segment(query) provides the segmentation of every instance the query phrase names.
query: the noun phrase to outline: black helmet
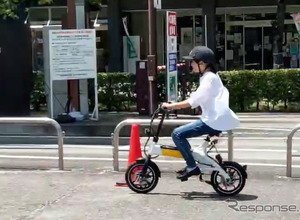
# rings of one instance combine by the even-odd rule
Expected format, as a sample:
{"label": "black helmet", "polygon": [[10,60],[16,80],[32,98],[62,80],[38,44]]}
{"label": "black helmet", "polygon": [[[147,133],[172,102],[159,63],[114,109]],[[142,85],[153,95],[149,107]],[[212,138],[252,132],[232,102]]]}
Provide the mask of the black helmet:
{"label": "black helmet", "polygon": [[189,56],[184,56],[183,59],[188,61],[192,61],[193,60],[197,62],[203,61],[203,62],[208,64],[215,65],[215,56],[213,51],[207,47],[205,46],[197,46],[193,48],[189,54]]}

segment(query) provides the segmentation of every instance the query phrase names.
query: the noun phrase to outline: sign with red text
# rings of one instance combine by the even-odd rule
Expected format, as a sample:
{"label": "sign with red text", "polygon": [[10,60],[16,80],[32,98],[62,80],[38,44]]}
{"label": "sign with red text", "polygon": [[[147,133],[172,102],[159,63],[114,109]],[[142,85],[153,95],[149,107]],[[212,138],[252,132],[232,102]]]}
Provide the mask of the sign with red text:
{"label": "sign with red text", "polygon": [[167,61],[166,67],[167,69],[167,78],[168,84],[167,82],[168,89],[167,87],[168,95],[168,102],[176,102],[177,100],[177,93],[178,89],[177,82],[177,23],[176,12],[167,11],[166,20],[167,20],[166,24],[167,24],[166,30],[167,42],[167,57],[166,55]]}

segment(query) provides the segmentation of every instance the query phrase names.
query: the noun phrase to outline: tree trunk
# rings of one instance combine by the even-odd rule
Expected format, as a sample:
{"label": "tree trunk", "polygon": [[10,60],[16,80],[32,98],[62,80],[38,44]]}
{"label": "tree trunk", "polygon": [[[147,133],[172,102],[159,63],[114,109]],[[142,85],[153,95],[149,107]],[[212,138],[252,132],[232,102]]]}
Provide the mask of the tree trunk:
{"label": "tree trunk", "polygon": [[286,111],[288,107],[287,104],[287,99],[285,99],[284,102],[284,108]]}

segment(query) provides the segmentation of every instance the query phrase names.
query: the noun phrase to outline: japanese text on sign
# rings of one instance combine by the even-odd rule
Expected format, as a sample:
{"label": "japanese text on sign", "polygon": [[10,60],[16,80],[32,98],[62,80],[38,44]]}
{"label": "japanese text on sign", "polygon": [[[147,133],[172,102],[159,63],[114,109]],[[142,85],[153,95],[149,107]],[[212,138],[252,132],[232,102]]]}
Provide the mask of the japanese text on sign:
{"label": "japanese text on sign", "polygon": [[95,30],[86,29],[82,30],[58,30],[60,31],[52,30],[50,32],[49,44],[50,48],[50,73],[53,81],[54,80],[81,79],[94,78],[96,77],[96,51]]}
{"label": "japanese text on sign", "polygon": [[166,15],[166,24],[167,46],[166,50],[167,54],[167,64],[166,62],[167,70],[167,90],[168,98],[167,98],[169,102],[175,102],[177,99],[177,93],[178,89],[177,76],[177,29],[176,12],[167,11]]}
{"label": "japanese text on sign", "polygon": [[176,18],[176,14],[174,13],[169,13],[168,20],[168,35],[171,36],[176,36],[177,34],[177,30],[176,25],[177,27]]}
{"label": "japanese text on sign", "polygon": [[170,53],[169,56],[169,68],[168,68],[170,72],[177,71],[177,57],[176,53]]}

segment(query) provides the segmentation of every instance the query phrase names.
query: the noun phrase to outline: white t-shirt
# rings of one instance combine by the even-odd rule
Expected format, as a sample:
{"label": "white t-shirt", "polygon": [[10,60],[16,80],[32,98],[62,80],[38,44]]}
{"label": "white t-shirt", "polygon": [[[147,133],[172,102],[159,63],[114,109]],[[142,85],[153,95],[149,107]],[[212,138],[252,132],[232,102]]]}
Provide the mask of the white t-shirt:
{"label": "white t-shirt", "polygon": [[206,72],[200,79],[200,85],[196,91],[192,93],[188,101],[192,108],[200,106],[202,110],[202,114],[201,118],[204,123],[210,127],[216,130],[223,131],[231,130],[239,126],[240,124],[239,120],[235,113],[229,108],[229,93],[226,87],[224,87],[219,75],[212,72]]}

